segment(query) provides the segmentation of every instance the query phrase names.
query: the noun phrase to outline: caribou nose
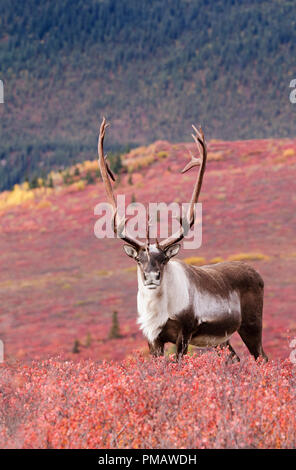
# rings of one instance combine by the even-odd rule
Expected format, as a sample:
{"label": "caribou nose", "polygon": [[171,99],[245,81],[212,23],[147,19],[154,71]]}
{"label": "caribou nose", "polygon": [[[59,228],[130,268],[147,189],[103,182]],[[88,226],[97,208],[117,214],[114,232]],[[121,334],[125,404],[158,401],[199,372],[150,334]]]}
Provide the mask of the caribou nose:
{"label": "caribou nose", "polygon": [[160,277],[160,271],[152,271],[149,273],[149,277],[151,281],[159,281]]}
{"label": "caribou nose", "polygon": [[151,271],[149,272],[144,272],[144,276],[145,284],[148,285],[150,284],[159,285],[160,281],[160,271]]}

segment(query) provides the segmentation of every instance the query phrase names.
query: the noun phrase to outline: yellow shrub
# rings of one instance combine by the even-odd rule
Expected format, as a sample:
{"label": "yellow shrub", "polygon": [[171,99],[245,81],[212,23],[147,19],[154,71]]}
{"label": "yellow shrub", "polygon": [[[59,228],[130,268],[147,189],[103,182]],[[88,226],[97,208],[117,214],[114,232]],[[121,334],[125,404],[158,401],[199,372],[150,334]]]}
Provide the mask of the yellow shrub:
{"label": "yellow shrub", "polygon": [[97,160],[93,160],[93,161],[86,160],[83,164],[83,166],[84,170],[89,171],[94,171],[98,169],[98,164]]}
{"label": "yellow shrub", "polygon": [[30,187],[28,181],[24,181],[26,182],[23,182],[21,186],[24,191],[26,191],[30,189]]}
{"label": "yellow shrub", "polygon": [[268,260],[269,258],[269,256],[259,253],[240,253],[238,254],[232,255],[228,257],[228,260],[231,261],[236,261],[255,260]]}
{"label": "yellow shrub", "polygon": [[39,202],[36,207],[38,209],[48,208],[52,206],[52,203],[50,201],[46,200],[43,200]]}
{"label": "yellow shrub", "polygon": [[219,161],[223,159],[223,153],[221,152],[209,152],[207,157],[208,161]]}
{"label": "yellow shrub", "polygon": [[130,162],[128,161],[127,160],[126,164],[128,168],[128,172],[132,172],[141,168],[144,168],[154,162],[155,158],[155,156],[153,155],[149,155],[138,158]]}
{"label": "yellow shrub", "polygon": [[157,153],[157,157],[161,159],[163,158],[167,158],[168,156],[168,152],[164,151],[161,151]]}
{"label": "yellow shrub", "polygon": [[125,157],[127,159],[137,157],[147,152],[147,147],[142,146],[131,150]]}
{"label": "yellow shrub", "polygon": [[44,196],[45,194],[46,196],[47,191],[45,191],[49,188],[41,187],[37,187],[39,188],[35,188],[34,191],[35,196],[40,197]]}
{"label": "yellow shrub", "polygon": [[9,191],[5,192],[0,195],[0,209],[5,209],[12,206],[19,205],[31,200],[34,200],[35,196],[34,191],[30,190],[30,191],[23,190],[20,185],[15,185],[13,191]]}
{"label": "yellow shrub", "polygon": [[124,271],[127,272],[133,272],[137,271],[137,266],[131,266],[127,268],[124,268]]}
{"label": "yellow shrub", "polygon": [[214,264],[219,263],[224,261],[222,257],[214,257],[214,258],[210,260],[210,264]]}
{"label": "yellow shrub", "polygon": [[85,182],[82,180],[77,181],[79,182],[74,183],[74,185],[73,185],[77,191],[80,191],[85,189]]}
{"label": "yellow shrub", "polygon": [[48,196],[48,195],[53,194],[51,193],[55,190],[53,188],[47,187],[45,188],[44,189],[44,194]]}
{"label": "yellow shrub", "polygon": [[189,257],[182,260],[187,264],[192,265],[202,265],[206,263],[206,261],[204,257]]}
{"label": "yellow shrub", "polygon": [[51,177],[53,182],[53,186],[57,186],[63,184],[63,178],[61,174],[57,172],[52,172],[49,174],[49,178]]}
{"label": "yellow shrub", "polygon": [[[171,355],[175,355],[176,353],[176,345],[174,344],[170,344],[166,347],[165,352],[165,356],[168,357]],[[196,351],[196,347],[193,345],[189,345],[187,354],[189,355],[193,355]]]}
{"label": "yellow shrub", "polygon": [[113,272],[110,270],[96,270],[98,271],[94,271],[94,274],[100,277],[108,277],[112,276]]}
{"label": "yellow shrub", "polygon": [[218,193],[214,196],[217,198],[215,199],[222,200],[226,199],[226,194],[220,193]]}
{"label": "yellow shrub", "polygon": [[145,168],[156,160],[159,159],[165,158],[169,156],[168,152],[164,150],[159,150],[163,147],[163,143],[159,142],[150,145],[146,147],[142,146],[132,150],[124,156],[123,161],[123,165],[127,167],[129,172],[132,172],[140,168]]}
{"label": "yellow shrub", "polygon": [[285,149],[283,153],[283,157],[290,157],[295,155],[295,150],[292,148],[287,148],[289,149]]}

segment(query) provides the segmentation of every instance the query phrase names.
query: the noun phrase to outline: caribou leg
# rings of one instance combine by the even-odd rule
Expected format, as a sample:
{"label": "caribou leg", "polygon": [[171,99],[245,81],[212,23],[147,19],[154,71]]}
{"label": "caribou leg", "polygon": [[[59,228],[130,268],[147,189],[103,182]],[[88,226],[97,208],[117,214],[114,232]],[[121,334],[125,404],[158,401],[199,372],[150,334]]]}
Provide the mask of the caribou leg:
{"label": "caribou leg", "polygon": [[268,358],[263,349],[262,344],[262,332],[261,328],[257,328],[253,326],[248,328],[246,327],[242,327],[237,331],[251,354],[254,356],[255,360],[261,357],[267,362]]}
{"label": "caribou leg", "polygon": [[189,343],[191,338],[191,334],[185,332],[181,330],[180,329],[176,342],[176,361],[178,362],[182,359],[183,355],[187,354],[188,350]]}
{"label": "caribou leg", "polygon": [[263,300],[263,286],[258,286],[256,293],[248,291],[244,293],[241,300],[242,308],[242,322],[238,331],[241,338],[247,347],[250,353],[254,356],[255,360],[259,357],[262,357],[267,363],[268,358],[263,349],[262,344],[262,322]]}
{"label": "caribou leg", "polygon": [[164,354],[164,344],[161,340],[157,338],[153,343],[148,342],[148,343],[150,354],[154,356],[155,357],[163,356]]}
{"label": "caribou leg", "polygon": [[224,349],[228,347],[229,353],[229,358],[231,362],[240,362],[240,358],[239,357],[233,348],[228,339],[228,341],[225,342],[217,346],[216,348],[220,347],[220,348]]}
{"label": "caribou leg", "polygon": [[230,355],[232,359],[238,362],[240,361],[240,359],[238,355],[228,340],[225,345],[229,349]]}

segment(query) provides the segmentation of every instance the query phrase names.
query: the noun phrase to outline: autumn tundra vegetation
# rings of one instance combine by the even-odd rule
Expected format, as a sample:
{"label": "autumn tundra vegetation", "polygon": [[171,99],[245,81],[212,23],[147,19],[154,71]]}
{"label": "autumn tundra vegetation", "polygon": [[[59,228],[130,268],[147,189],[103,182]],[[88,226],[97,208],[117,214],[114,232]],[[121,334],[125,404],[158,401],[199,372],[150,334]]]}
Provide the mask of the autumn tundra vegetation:
{"label": "autumn tundra vegetation", "polygon": [[[25,182],[0,194],[1,242],[1,304],[0,329],[5,361],[0,366],[0,447],[49,448],[89,447],[122,448],[180,448],[189,447],[286,448],[295,447],[295,365],[291,360],[291,341],[296,337],[296,326],[294,313],[296,268],[294,199],[296,139],[268,139],[262,140],[227,142],[215,139],[208,142],[207,168],[200,197],[203,207],[203,243],[199,250],[183,252],[183,262],[196,266],[234,260],[246,261],[260,273],[265,283],[263,327],[263,345],[270,362],[252,358],[235,332],[232,343],[242,362],[229,364],[227,351],[222,349],[201,351],[193,345],[180,362],[175,362],[172,345],[166,346],[164,357],[152,358],[136,322],[136,268],[122,252],[122,244],[116,239],[98,240],[94,235],[96,203],[105,201],[104,185],[98,172],[96,155],[88,161],[51,174],[46,183],[39,181],[37,188]],[[194,169],[180,177],[187,149],[194,153],[196,144],[174,144],[167,141],[158,141],[147,147],[137,148],[121,156],[115,188],[125,193],[128,203],[134,194],[143,204],[152,201],[189,201],[196,177]]]}
{"label": "autumn tundra vegetation", "polygon": [[228,365],[226,351],[221,350],[219,355],[215,352],[184,357],[181,363],[176,363],[170,356],[151,359],[138,353],[120,362],[83,360],[78,362],[50,359],[1,367],[0,420],[0,447],[47,448],[246,448],[295,448],[296,410],[295,392],[296,388],[295,366],[287,360],[283,362],[256,363],[250,356],[239,363]]}
{"label": "autumn tundra vegetation", "polygon": [[[209,0],[154,0],[144,1],[88,0],[31,0],[21,1],[0,2],[0,433],[0,448],[194,448],[295,448],[296,295],[295,200],[296,141],[295,136],[295,85],[296,3],[292,0],[215,0],[215,9]],[[202,124],[207,140],[207,167],[198,201],[203,204],[201,247],[178,252],[183,272],[213,273],[217,266],[250,266],[248,272],[264,281],[263,319],[261,324],[262,288],[251,289],[257,300],[257,340],[255,349],[239,337],[239,330],[232,333],[231,344],[241,362],[230,362],[228,348],[199,349],[200,343],[187,345],[183,334],[167,335],[159,349],[163,356],[152,357],[137,320],[137,265],[123,253],[121,242],[115,239],[97,239],[94,233],[98,220],[97,205],[107,200],[96,153],[98,117],[104,112],[112,121],[105,144],[110,170],[115,176],[113,191],[126,195],[126,203],[189,202],[198,177],[198,167],[181,175],[188,153],[197,154],[189,132],[192,123]],[[249,330],[243,338],[253,338]],[[2,83],[5,100],[1,103]]]}

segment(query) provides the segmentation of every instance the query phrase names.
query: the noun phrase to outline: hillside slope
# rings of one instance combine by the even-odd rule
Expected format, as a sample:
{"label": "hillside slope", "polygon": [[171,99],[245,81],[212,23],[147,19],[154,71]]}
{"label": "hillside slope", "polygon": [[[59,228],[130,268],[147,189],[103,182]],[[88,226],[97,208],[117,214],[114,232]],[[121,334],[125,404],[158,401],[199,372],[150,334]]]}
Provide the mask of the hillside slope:
{"label": "hillside slope", "polygon": [[[59,173],[53,175],[53,188],[39,188],[32,190],[26,187],[0,194],[0,267],[0,338],[4,341],[6,359],[42,358],[58,353],[64,358],[122,359],[136,348],[148,349],[136,323],[136,265],[123,253],[121,241],[112,239],[98,240],[94,235],[94,226],[98,217],[93,214],[96,203],[106,200],[101,180],[94,180],[95,184],[86,184],[85,173],[93,172],[94,179],[97,165],[96,161],[80,165],[79,175],[75,167],[68,171],[70,177],[78,179],[65,186]],[[244,259],[258,269],[265,282],[264,333],[264,349],[271,358],[286,358],[290,355],[289,342],[296,336],[295,307],[296,252],[295,247],[295,193],[296,139],[233,142],[213,141],[209,143],[209,159],[201,196],[203,207],[203,241],[201,249],[193,251],[182,250],[178,256],[196,264],[202,264],[230,259]],[[188,157],[187,149],[194,151],[194,144],[176,144],[160,141],[146,148],[134,149],[122,159],[132,172],[122,174],[115,192],[126,195],[128,204],[132,199],[141,202],[189,202],[195,176],[194,169],[183,176],[179,173]],[[117,311],[121,337],[109,340],[113,311]],[[240,340],[235,339],[235,345],[243,352]]]}

